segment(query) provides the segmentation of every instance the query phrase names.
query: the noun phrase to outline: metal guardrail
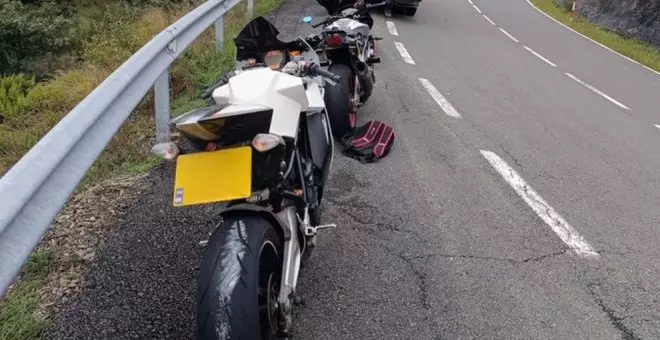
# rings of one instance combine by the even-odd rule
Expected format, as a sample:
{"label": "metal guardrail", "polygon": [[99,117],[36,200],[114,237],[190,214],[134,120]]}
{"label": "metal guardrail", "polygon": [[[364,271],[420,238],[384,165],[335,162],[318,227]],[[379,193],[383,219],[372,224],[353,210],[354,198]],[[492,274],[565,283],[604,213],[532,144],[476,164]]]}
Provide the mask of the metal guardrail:
{"label": "metal guardrail", "polygon": [[[34,248],[40,240],[88,170],[130,114],[152,86],[154,87],[156,118],[156,137],[158,142],[169,140],[169,67],[199,35],[215,23],[216,42],[218,51],[223,51],[224,31],[224,15],[242,0],[210,0],[193,10],[157,35],[117,69],[72,110],[0,179],[0,295],[5,292]],[[247,0],[247,15],[251,18],[253,11],[253,0]]]}

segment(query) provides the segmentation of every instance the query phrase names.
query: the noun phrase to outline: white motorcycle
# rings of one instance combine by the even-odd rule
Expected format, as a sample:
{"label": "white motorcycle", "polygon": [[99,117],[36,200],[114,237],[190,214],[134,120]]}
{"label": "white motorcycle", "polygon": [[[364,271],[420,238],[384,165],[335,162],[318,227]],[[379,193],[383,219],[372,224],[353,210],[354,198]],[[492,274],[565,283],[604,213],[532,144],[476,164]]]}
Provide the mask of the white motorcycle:
{"label": "white motorcycle", "polygon": [[235,40],[237,48],[237,69],[235,74],[211,88],[214,105],[185,113],[171,122],[192,147],[192,152],[179,155],[179,148],[172,143],[159,146],[160,152],[171,158],[176,157],[176,174],[172,204],[177,207],[227,201],[228,207],[222,214],[222,220],[208,241],[200,267],[197,298],[198,334],[200,339],[278,339],[287,337],[292,325],[292,310],[302,256],[309,247],[313,247],[318,230],[335,225],[321,225],[321,204],[333,157],[332,133],[324,103],[324,78],[334,82],[341,82],[341,78],[321,68],[315,51],[303,37],[289,43],[277,40],[278,30],[261,16],[247,24]]}

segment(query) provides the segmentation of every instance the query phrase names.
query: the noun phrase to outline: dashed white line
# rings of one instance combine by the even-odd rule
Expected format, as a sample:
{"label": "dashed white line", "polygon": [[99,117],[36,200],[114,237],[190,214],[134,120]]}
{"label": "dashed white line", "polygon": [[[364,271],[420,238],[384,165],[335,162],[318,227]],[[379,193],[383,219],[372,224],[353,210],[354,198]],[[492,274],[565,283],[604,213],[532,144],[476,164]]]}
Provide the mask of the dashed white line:
{"label": "dashed white line", "polygon": [[512,35],[502,28],[500,26],[499,30],[504,34],[510,38],[512,40],[517,43],[519,43],[519,40],[517,39]]}
{"label": "dashed white line", "polygon": [[618,106],[622,108],[630,111],[630,108],[629,108],[620,102],[611,97],[593,86],[585,82],[573,75],[565,71],[565,75],[569,77],[585,87],[589,89],[595,93],[603,97]]}
{"label": "dashed white line", "polygon": [[389,21],[386,21],[386,26],[390,34],[394,36],[398,36],[398,33],[395,26],[393,22]]}
{"label": "dashed white line", "polygon": [[471,5],[475,5],[474,4],[472,0],[468,0],[468,1]]}
{"label": "dashed white line", "polygon": [[535,51],[527,46],[523,46],[525,49],[534,55],[548,64],[553,67],[557,67],[557,65],[552,62]]}
{"label": "dashed white line", "polygon": [[558,24],[568,29],[574,33],[609,51],[614,53],[634,63],[639,65],[656,74],[656,75],[660,75],[660,72],[657,71],[647,66],[642,64],[639,62],[616,51],[590,38],[570,27],[564,24],[543,11],[533,4],[530,0],[526,0],[529,5],[548,18],[552,20]]}
{"label": "dashed white line", "polygon": [[655,127],[659,129],[660,129],[660,125],[658,124],[654,124]]}
{"label": "dashed white line", "polygon": [[598,257],[598,254],[567,221],[554,210],[532,187],[528,185],[520,175],[503,160],[497,155],[491,151],[481,150],[481,153],[491,165],[504,179],[514,190],[551,229],[558,235],[560,239],[579,255],[587,257]]}
{"label": "dashed white line", "polygon": [[496,25],[495,22],[492,21],[489,17],[484,14],[481,15],[487,20],[487,21],[493,25]]}
{"label": "dashed white line", "polygon": [[472,5],[477,12],[481,14],[482,14],[482,12],[476,5],[472,4]]}
{"label": "dashed white line", "polygon": [[405,62],[409,64],[413,64],[414,66],[415,62],[414,61],[401,42],[395,42],[395,46],[398,51]]}
{"label": "dashed white line", "polygon": [[447,115],[454,118],[461,118],[461,116],[453,106],[447,100],[434,86],[430,81],[424,78],[419,78],[419,80],[422,85],[441,108],[445,113]]}

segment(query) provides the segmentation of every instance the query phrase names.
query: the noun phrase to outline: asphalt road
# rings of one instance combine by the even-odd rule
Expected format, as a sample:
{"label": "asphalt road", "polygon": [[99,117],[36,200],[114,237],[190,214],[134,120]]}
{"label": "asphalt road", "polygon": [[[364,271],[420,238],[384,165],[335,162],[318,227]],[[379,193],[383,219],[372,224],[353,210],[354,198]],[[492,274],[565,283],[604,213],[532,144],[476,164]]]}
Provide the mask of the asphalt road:
{"label": "asphalt road", "polygon": [[[583,38],[543,16],[523,0],[501,2],[452,0],[423,2],[415,18],[375,15],[382,64],[377,65],[375,92],[361,112],[358,120],[378,119],[390,123],[398,133],[392,154],[378,163],[365,165],[339,155],[335,160],[324,218],[340,227],[322,233],[318,246],[304,268],[298,287],[306,305],[296,308],[295,339],[660,339],[660,159],[657,152],[660,145],[659,76]],[[154,188],[133,208],[88,275],[93,283],[60,317],[54,338],[193,338],[194,266],[201,252],[194,247],[210,227],[204,217],[212,208],[172,212],[168,205],[171,183],[169,171],[153,173]],[[303,15],[324,16],[323,10],[308,0],[289,0],[273,20],[285,36],[306,35],[312,29],[299,23]]]}

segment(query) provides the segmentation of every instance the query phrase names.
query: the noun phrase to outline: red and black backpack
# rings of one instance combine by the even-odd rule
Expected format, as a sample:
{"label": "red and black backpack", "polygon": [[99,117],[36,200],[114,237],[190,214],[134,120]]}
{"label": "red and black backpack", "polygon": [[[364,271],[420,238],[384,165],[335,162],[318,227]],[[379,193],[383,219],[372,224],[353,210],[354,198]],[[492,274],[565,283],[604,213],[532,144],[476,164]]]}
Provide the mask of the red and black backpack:
{"label": "red and black backpack", "polygon": [[349,132],[342,137],[342,143],[344,147],[344,154],[350,157],[358,160],[363,163],[369,163],[374,162],[386,156],[389,152],[393,144],[395,137],[395,133],[392,127],[380,121],[372,120],[364,125]]}

